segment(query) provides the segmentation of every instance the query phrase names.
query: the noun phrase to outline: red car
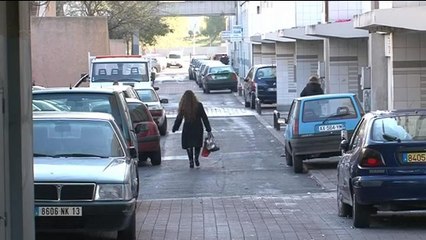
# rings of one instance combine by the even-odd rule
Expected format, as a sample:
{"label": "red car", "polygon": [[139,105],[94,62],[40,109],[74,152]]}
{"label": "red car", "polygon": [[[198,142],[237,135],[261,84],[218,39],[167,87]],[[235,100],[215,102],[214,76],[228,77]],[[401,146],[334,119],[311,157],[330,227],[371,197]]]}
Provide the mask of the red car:
{"label": "red car", "polygon": [[137,136],[139,155],[139,161],[146,161],[149,157],[152,165],[161,165],[161,158],[160,135],[159,130],[148,108],[144,103],[137,99],[130,98],[126,98],[127,104],[129,108],[130,112],[131,118],[135,132]]}

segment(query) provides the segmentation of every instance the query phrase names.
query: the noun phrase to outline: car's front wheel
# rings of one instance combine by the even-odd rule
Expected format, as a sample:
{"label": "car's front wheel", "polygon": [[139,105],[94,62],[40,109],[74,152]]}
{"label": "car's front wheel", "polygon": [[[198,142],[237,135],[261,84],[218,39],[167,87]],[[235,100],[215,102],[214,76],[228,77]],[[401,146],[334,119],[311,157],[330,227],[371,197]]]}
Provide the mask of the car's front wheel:
{"label": "car's front wheel", "polygon": [[161,150],[158,150],[160,151],[150,153],[151,164],[154,166],[162,164],[161,163]]}
{"label": "car's front wheel", "polygon": [[359,204],[356,200],[356,194],[354,193],[352,198],[353,200],[352,208],[353,226],[357,228],[367,228],[369,227],[369,223],[370,213],[369,206]]}
{"label": "car's front wheel", "polygon": [[131,217],[131,219],[129,225],[124,229],[120,231],[118,231],[117,238],[117,240],[136,240],[136,212],[134,212]]}

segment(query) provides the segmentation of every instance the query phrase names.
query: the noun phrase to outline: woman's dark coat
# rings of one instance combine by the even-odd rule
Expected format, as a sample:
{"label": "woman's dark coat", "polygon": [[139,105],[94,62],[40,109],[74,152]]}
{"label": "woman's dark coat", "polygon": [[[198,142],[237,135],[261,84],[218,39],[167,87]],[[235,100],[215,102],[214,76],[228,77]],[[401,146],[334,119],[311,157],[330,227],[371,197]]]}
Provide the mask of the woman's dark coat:
{"label": "woman's dark coat", "polygon": [[319,83],[309,82],[302,91],[300,95],[300,97],[316,95],[320,95],[325,93],[324,92]]}
{"label": "woman's dark coat", "polygon": [[[203,141],[203,122],[207,132],[211,132],[211,127],[207,116],[203,107],[202,103],[199,103],[198,108],[197,116],[195,121],[190,122],[185,119],[183,126],[181,142],[182,144],[182,148],[185,149],[193,147],[202,147]],[[182,122],[183,118],[182,113],[178,113],[172,129],[173,132],[178,130]]]}

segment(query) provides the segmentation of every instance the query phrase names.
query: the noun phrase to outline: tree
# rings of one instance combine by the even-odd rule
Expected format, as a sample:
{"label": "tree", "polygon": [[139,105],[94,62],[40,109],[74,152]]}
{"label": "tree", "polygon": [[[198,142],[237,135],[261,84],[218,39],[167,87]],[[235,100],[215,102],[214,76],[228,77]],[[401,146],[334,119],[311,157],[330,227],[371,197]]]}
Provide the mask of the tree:
{"label": "tree", "polygon": [[206,27],[205,28],[201,30],[201,34],[205,36],[209,37],[210,43],[210,47],[212,44],[216,39],[222,31],[226,30],[226,25],[225,18],[222,16],[211,16],[213,17],[209,17],[205,18]]}
{"label": "tree", "polygon": [[152,45],[156,43],[156,37],[165,35],[168,33],[173,31],[163,20],[161,16],[159,16],[159,5],[158,1],[67,1],[66,11],[65,15],[72,16],[106,16],[108,20],[108,27],[110,38],[115,39],[123,39],[130,41],[135,31],[139,31],[139,40],[145,44]]}

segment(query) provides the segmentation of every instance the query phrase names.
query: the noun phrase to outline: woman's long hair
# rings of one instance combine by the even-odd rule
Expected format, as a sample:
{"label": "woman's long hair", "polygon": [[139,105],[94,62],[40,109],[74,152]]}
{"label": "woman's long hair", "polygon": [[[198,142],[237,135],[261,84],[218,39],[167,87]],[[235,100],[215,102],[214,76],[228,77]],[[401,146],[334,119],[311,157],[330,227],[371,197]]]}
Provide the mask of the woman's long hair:
{"label": "woman's long hair", "polygon": [[187,90],[183,95],[180,101],[179,106],[179,112],[180,114],[181,112],[185,119],[185,121],[193,121],[196,119],[198,108],[198,100],[195,95],[191,90]]}

